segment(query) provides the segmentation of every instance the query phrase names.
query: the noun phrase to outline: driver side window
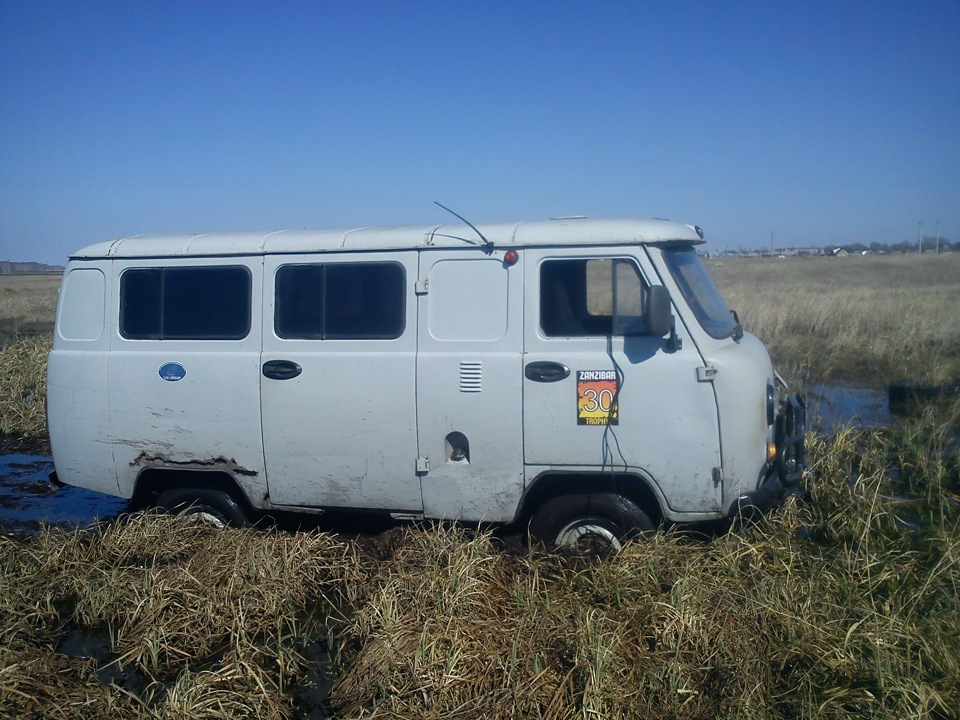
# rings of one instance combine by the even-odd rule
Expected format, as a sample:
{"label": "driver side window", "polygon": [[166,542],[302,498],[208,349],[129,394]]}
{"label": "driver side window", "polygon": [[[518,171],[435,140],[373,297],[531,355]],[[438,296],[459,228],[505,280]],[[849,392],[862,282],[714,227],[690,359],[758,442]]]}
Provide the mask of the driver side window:
{"label": "driver side window", "polygon": [[624,335],[641,330],[643,311],[646,305],[648,288],[634,262],[624,259],[579,259],[546,261],[540,267],[540,328],[546,337],[574,337]]}

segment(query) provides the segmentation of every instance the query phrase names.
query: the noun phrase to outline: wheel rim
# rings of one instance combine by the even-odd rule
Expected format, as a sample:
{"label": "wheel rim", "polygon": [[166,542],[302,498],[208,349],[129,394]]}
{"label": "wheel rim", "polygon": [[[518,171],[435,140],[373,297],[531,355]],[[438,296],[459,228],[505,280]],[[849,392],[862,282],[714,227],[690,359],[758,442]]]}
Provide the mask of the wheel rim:
{"label": "wheel rim", "polygon": [[577,551],[608,552],[615,552],[622,549],[622,544],[613,530],[605,524],[597,520],[589,519],[579,519],[568,524],[559,531],[556,541],[556,545],[561,548]]}
{"label": "wheel rim", "polygon": [[224,529],[227,525],[226,521],[218,515],[203,509],[192,507],[181,511],[178,515],[185,517],[190,523],[200,524],[220,530]]}

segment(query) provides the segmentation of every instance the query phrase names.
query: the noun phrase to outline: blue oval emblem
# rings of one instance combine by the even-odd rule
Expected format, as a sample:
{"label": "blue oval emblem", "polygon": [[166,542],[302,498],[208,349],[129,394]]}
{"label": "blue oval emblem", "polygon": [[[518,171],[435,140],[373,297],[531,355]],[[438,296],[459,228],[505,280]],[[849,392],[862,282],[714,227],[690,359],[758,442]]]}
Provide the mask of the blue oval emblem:
{"label": "blue oval emblem", "polygon": [[159,375],[164,381],[175,382],[184,378],[186,374],[184,366],[176,362],[169,362],[159,367]]}

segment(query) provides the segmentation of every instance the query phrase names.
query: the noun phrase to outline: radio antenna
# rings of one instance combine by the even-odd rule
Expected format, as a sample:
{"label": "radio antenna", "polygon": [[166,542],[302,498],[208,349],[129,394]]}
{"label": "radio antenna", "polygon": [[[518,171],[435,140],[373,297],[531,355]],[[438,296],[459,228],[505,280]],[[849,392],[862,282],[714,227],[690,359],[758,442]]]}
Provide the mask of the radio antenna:
{"label": "radio antenna", "polygon": [[495,245],[485,237],[478,228],[465,218],[449,208],[436,201],[435,204],[461,220],[477,233],[477,235],[481,238],[484,252],[488,254],[492,253]]}

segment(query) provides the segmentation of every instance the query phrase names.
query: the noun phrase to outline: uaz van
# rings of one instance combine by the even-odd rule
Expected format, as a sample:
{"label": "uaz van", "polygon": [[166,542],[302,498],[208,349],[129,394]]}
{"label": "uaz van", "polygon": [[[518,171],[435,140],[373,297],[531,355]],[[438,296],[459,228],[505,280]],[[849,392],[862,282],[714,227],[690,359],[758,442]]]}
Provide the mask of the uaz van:
{"label": "uaz van", "polygon": [[318,513],[333,509],[369,511],[401,517],[519,524],[544,543],[571,547],[586,542],[618,547],[625,538],[659,525],[720,519],[772,506],[800,485],[804,469],[804,406],[798,395],[787,395],[761,342],[744,331],[726,306],[696,252],[700,229],[668,221],[569,219],[525,223],[131,237],[86,247],[70,259],[62,281],[48,381],[49,431],[58,481],[225,523],[242,525],[272,510]]}

